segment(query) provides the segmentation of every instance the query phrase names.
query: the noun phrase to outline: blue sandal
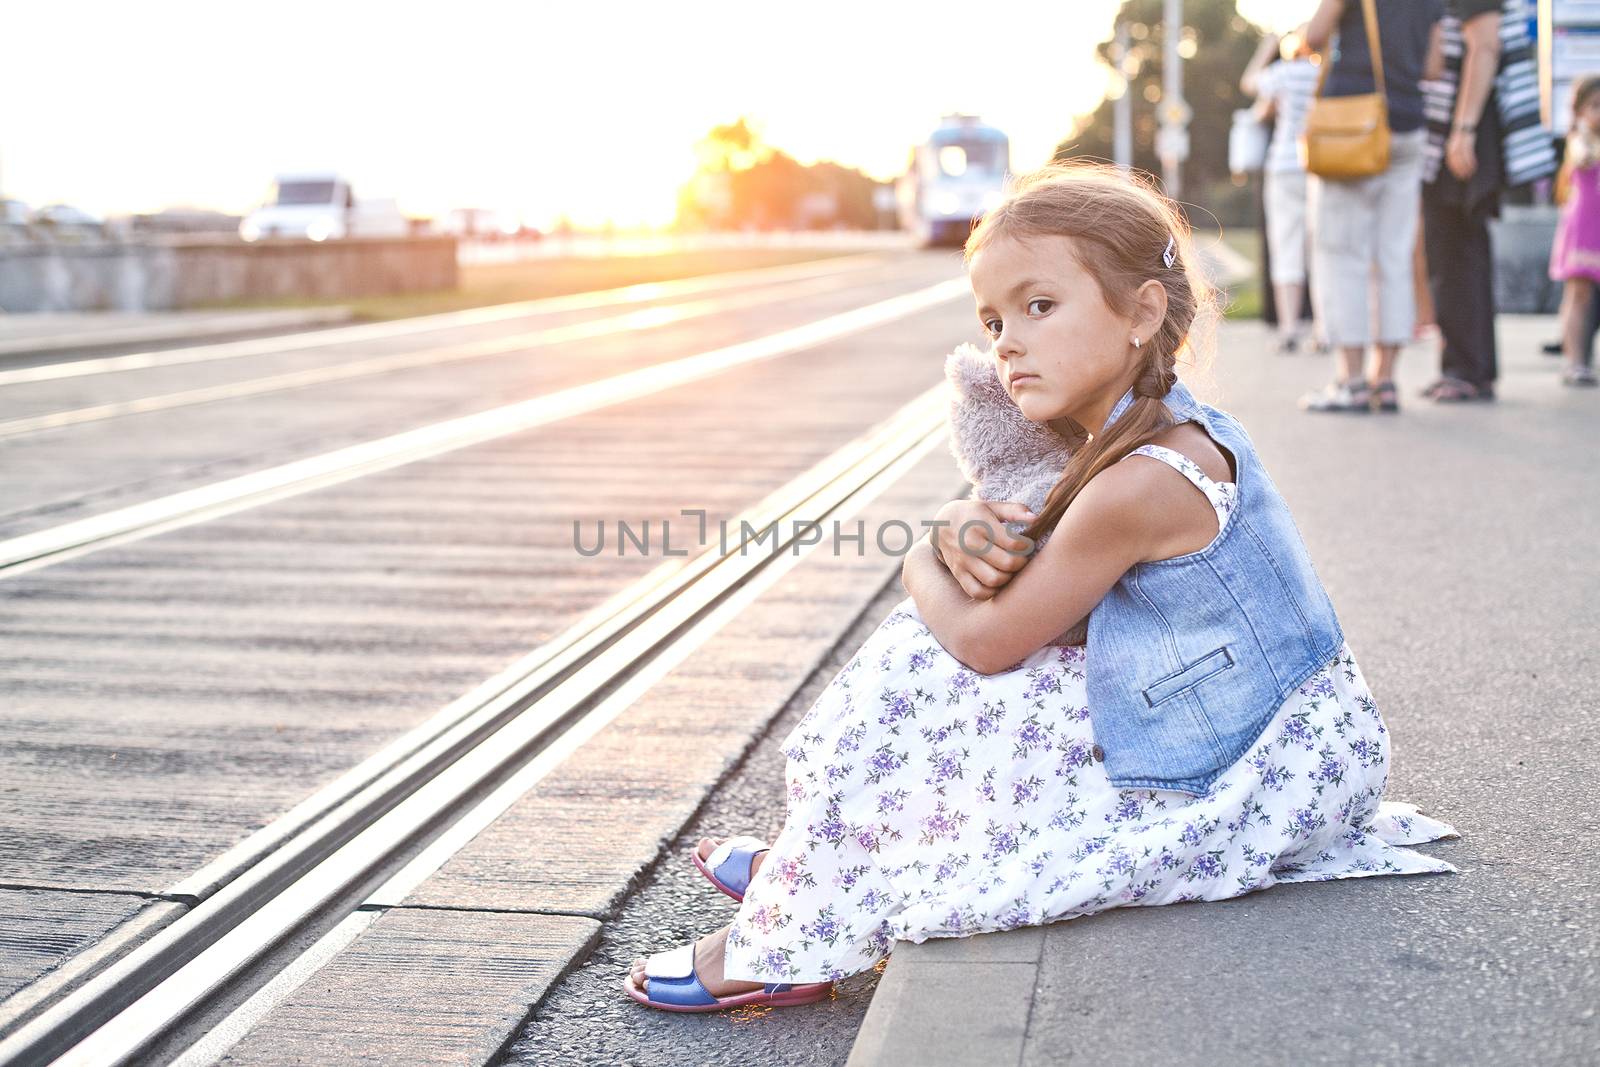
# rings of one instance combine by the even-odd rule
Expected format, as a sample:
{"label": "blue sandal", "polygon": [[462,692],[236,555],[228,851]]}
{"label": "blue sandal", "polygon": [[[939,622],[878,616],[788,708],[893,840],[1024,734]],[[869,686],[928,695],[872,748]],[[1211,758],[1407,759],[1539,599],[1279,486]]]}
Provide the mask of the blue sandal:
{"label": "blue sandal", "polygon": [[718,889],[733,899],[741,902],[752,878],[751,871],[755,857],[770,848],[764,841],[748,836],[738,836],[723,841],[702,861],[697,848],[692,852],[692,859],[697,869]]}
{"label": "blue sandal", "polygon": [[667,951],[650,955],[646,961],[646,989],[641,989],[634,983],[631,969],[624,979],[624,988],[630,997],[649,1007],[676,1012],[707,1012],[742,1006],[791,1006],[816,1002],[827,997],[833,988],[833,982],[803,984],[769,983],[760,990],[720,997],[713,996],[700,981],[694,969],[695,942]]}

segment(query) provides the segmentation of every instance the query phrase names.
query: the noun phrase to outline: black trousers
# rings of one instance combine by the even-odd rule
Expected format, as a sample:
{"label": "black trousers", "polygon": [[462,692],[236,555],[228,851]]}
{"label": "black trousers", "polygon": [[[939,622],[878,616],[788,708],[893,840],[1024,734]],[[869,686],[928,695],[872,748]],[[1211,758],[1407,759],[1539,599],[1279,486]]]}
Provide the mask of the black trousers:
{"label": "black trousers", "polygon": [[1498,376],[1494,315],[1493,268],[1489,229],[1489,211],[1465,212],[1459,203],[1447,202],[1432,193],[1432,186],[1423,186],[1424,236],[1430,287],[1442,340],[1441,367],[1443,374],[1483,386],[1493,386]]}

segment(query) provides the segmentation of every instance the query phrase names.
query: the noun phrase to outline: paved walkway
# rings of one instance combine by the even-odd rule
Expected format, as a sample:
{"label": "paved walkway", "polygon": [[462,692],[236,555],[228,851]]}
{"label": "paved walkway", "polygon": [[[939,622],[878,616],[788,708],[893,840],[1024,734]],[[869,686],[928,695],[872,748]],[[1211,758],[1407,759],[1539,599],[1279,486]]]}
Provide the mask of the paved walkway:
{"label": "paved walkway", "polygon": [[1561,387],[1558,362],[1537,350],[1557,329],[1550,317],[1502,316],[1500,398],[1495,404],[1436,405],[1415,395],[1437,367],[1432,344],[1411,346],[1400,358],[1400,415],[1310,415],[1293,408],[1296,393],[1332,370],[1329,357],[1270,355],[1258,324],[1226,326],[1209,400],[1240,416],[1291,507],[1391,732],[1394,759],[1388,793],[1453,823],[1463,838],[1419,847],[1457,864],[1460,874],[1360,879],[1279,887],[1227,901],[1126,909],[1004,934],[896,947],[855,1045],[850,1064],[971,1064],[1592,1063],[1600,1061],[1600,818],[1594,753],[1600,742],[1600,567],[1596,560],[1600,391]]}

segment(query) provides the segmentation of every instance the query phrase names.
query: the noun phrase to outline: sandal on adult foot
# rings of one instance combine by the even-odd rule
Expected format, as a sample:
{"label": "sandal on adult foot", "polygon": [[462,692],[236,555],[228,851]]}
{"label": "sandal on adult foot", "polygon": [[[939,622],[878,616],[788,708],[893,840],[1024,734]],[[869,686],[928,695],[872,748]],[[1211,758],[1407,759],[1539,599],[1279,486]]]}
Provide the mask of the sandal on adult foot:
{"label": "sandal on adult foot", "polygon": [[761,840],[746,835],[727,839],[718,844],[704,860],[699,856],[698,845],[691,855],[696,868],[719,890],[733,899],[741,902],[752,878],[752,869],[756,856],[769,850],[769,846]]}
{"label": "sandal on adult foot", "polygon": [[1381,412],[1398,412],[1397,388],[1392,379],[1371,385],[1372,395],[1371,406],[1373,410]]}
{"label": "sandal on adult foot", "polygon": [[1424,394],[1436,402],[1445,403],[1493,400],[1494,394],[1491,386],[1480,386],[1466,380],[1445,376],[1429,387]]}
{"label": "sandal on adult foot", "polygon": [[828,996],[833,986],[832,982],[804,984],[770,983],[759,990],[720,997],[713,996],[698,978],[694,966],[695,943],[690,943],[668,951],[650,955],[646,960],[644,989],[635,984],[631,969],[624,979],[624,989],[631,998],[649,1007],[676,1012],[708,1012],[743,1006],[792,1006],[816,1002]]}
{"label": "sandal on adult foot", "polygon": [[1569,386],[1587,386],[1591,387],[1600,385],[1600,381],[1592,368],[1581,364],[1564,366],[1561,378],[1562,384]]}
{"label": "sandal on adult foot", "polygon": [[1372,409],[1371,389],[1363,379],[1347,382],[1330,382],[1322,390],[1305,394],[1299,399],[1299,406],[1302,410],[1314,412],[1368,412]]}

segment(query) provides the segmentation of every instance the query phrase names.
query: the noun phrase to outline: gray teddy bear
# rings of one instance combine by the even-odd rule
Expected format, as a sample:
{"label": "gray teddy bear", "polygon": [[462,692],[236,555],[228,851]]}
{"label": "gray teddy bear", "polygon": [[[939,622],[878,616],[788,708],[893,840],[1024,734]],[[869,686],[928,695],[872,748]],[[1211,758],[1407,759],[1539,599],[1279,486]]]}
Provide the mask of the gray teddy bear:
{"label": "gray teddy bear", "polygon": [[[966,342],[947,355],[944,368],[950,395],[948,420],[951,453],[972,487],[969,498],[987,501],[1018,501],[1037,514],[1042,510],[1050,488],[1056,483],[1072,454],[1072,443],[1049,427],[1030,421],[1019,409],[1000,380],[993,355]],[[1052,641],[1051,645],[1081,645],[1086,642],[1087,619]],[[1014,532],[1025,528],[1018,522],[1007,523]],[[1048,532],[1037,539],[1035,550],[1048,539]]]}

